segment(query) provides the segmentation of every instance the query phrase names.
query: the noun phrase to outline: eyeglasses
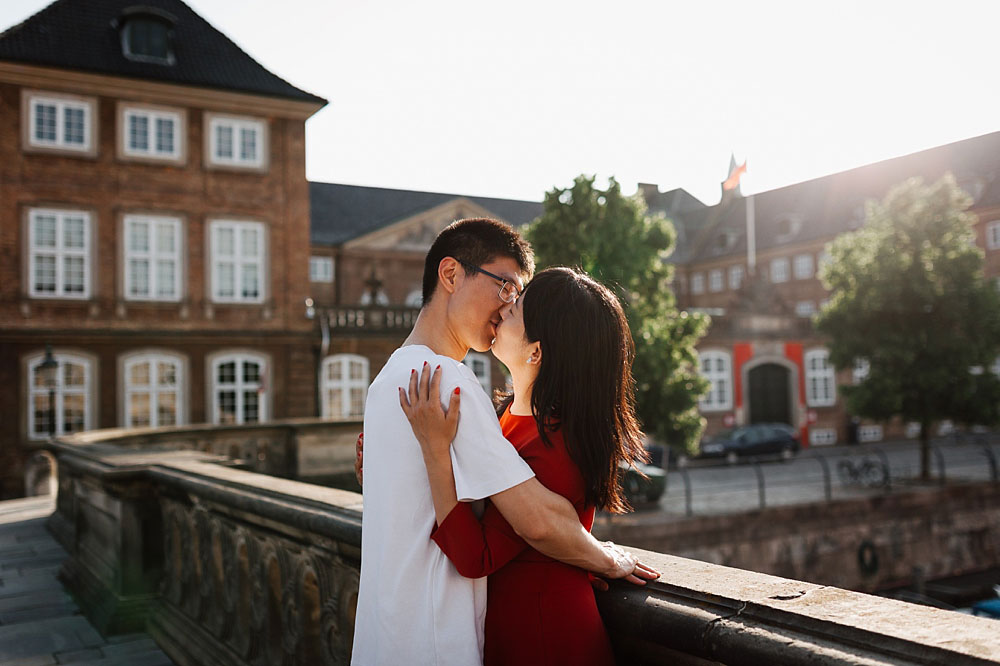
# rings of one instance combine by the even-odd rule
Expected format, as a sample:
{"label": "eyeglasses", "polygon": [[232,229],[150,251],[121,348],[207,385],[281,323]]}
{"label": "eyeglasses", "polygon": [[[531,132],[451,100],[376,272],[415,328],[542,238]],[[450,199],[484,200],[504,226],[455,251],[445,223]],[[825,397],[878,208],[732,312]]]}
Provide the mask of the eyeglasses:
{"label": "eyeglasses", "polygon": [[502,302],[507,303],[513,303],[519,297],[520,293],[514,283],[507,279],[492,273],[472,264],[462,260],[458,260],[460,264],[471,270],[481,273],[501,283],[498,295]]}

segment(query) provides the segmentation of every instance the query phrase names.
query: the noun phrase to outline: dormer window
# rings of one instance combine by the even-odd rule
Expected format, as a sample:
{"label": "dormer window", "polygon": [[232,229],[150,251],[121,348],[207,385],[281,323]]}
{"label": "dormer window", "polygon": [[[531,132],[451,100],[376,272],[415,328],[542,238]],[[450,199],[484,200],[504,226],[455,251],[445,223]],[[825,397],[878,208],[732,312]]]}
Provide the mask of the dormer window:
{"label": "dormer window", "polygon": [[715,254],[721,254],[731,249],[734,245],[737,239],[737,235],[732,231],[723,231],[717,235],[714,241],[714,250]]}
{"label": "dormer window", "polygon": [[777,239],[779,242],[788,240],[792,237],[798,234],[802,226],[802,221],[796,216],[792,215],[779,220],[776,225]]}
{"label": "dormer window", "polygon": [[173,28],[175,20],[172,15],[154,8],[136,7],[125,10],[125,15],[121,21],[121,31],[122,49],[124,56],[130,60],[168,65],[174,64],[175,58],[172,46]]}

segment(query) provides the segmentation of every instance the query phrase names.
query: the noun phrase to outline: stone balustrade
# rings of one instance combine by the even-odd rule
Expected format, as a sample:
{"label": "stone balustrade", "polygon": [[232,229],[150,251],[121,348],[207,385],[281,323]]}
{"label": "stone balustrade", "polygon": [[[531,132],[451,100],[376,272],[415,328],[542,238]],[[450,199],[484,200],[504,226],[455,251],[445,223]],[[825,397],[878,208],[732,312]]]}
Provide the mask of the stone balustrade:
{"label": "stone balustrade", "polygon": [[[70,554],[61,576],[101,632],[117,633],[146,628],[177,664],[346,664],[349,660],[359,573],[362,499],[358,494],[238,468],[246,463],[194,446],[171,446],[167,435],[148,448],[138,445],[135,432],[103,431],[61,438],[50,445],[58,460],[59,495],[51,529]],[[1000,664],[1000,632],[995,621],[653,552],[639,551],[641,557],[664,573],[661,581],[643,588],[616,583],[598,602],[623,664],[667,664]],[[260,437],[267,429],[247,428],[246,438]],[[194,441],[180,429],[173,431],[179,443]],[[343,445],[353,455],[353,437]]]}
{"label": "stone balustrade", "polygon": [[320,315],[327,317],[328,324],[332,332],[349,332],[353,335],[362,334],[376,334],[397,333],[404,337],[411,330],[419,312],[419,308],[404,306],[341,306],[327,309]]}

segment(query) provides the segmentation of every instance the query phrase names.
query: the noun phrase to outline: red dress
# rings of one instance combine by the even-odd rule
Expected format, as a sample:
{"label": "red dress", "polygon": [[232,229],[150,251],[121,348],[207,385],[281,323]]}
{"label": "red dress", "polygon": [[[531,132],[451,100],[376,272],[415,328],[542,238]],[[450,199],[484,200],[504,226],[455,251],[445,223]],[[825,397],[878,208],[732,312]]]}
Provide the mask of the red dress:
{"label": "red dress", "polygon": [[[485,631],[484,663],[488,666],[511,666],[595,665],[615,664],[610,642],[599,614],[587,571],[551,559],[532,548],[518,536],[492,503],[488,502],[482,518],[477,518],[468,503],[459,502],[431,536],[463,576],[475,578],[488,575],[488,598]],[[540,437],[533,417],[511,415],[508,408],[500,420],[504,435],[512,443],[543,485],[566,498],[574,505],[583,525],[590,531],[594,517],[594,507],[585,505],[583,477],[567,451],[560,431],[548,433],[552,447],[546,446]]]}

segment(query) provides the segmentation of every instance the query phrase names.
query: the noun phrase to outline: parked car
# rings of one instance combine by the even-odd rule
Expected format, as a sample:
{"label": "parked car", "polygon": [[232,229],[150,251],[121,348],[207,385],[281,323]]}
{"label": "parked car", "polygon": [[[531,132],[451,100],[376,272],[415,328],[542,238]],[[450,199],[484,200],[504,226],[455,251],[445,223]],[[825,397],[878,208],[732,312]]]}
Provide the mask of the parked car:
{"label": "parked car", "polygon": [[778,456],[783,460],[788,460],[798,453],[801,447],[796,431],[791,425],[776,423],[761,423],[742,426],[723,431],[701,441],[699,458],[723,458],[730,464],[736,463],[741,459],[770,456]]}
{"label": "parked car", "polygon": [[626,497],[633,506],[645,502],[657,502],[665,491],[667,476],[665,470],[648,464],[638,463],[632,466],[622,463],[619,468],[622,478],[622,487]]}

